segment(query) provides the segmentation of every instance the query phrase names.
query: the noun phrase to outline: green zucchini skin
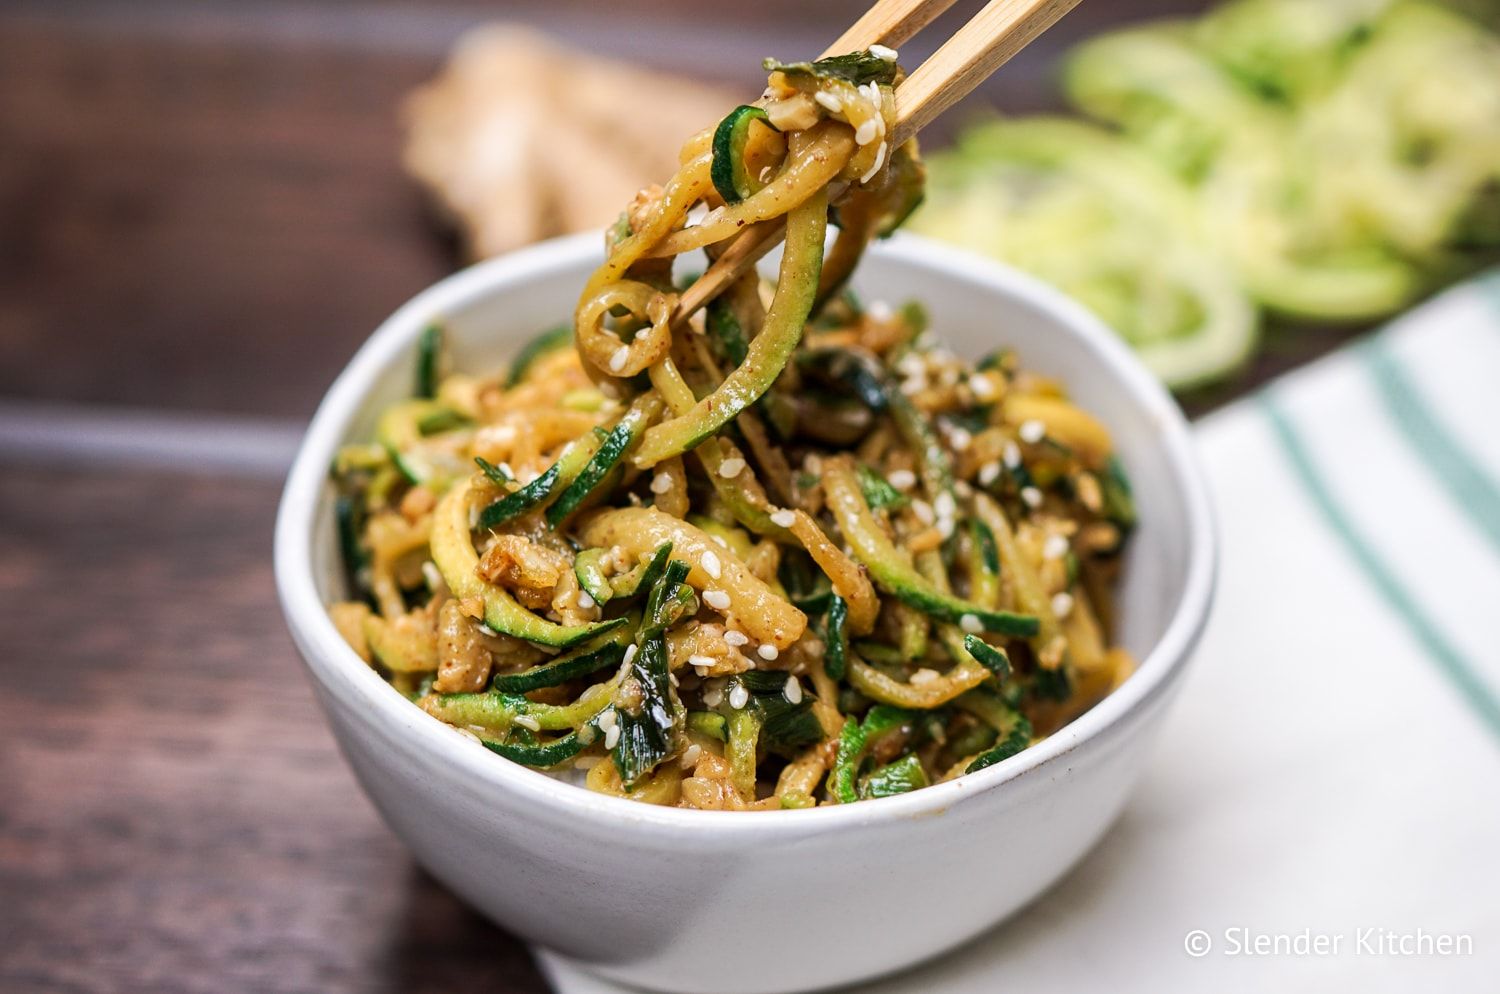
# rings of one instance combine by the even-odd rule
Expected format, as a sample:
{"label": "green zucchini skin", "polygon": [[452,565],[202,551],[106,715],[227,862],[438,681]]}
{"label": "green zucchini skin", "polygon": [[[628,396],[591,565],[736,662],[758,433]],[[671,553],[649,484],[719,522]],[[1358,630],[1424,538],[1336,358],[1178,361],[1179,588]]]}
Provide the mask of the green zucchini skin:
{"label": "green zucchini skin", "polygon": [[[690,611],[677,594],[685,588],[689,565],[679,559],[668,562],[663,577],[651,588],[645,612],[645,619],[636,636],[636,652],[630,667],[631,676],[640,685],[641,697],[638,711],[633,712],[621,707],[614,708],[620,738],[612,754],[614,763],[622,781],[628,787],[637,784],[669,755],[673,747],[673,729],[687,714],[675,697],[670,682],[669,659],[665,630]],[[691,597],[691,612],[697,609],[696,597]]]}
{"label": "green zucchini skin", "polygon": [[597,429],[569,444],[550,467],[534,480],[488,505],[480,514],[478,526],[481,530],[493,529],[540,506],[555,496],[572,481],[603,444]]}
{"label": "green zucchini skin", "polygon": [[729,113],[717,126],[712,140],[711,181],[726,204],[736,204],[758,190],[758,179],[750,175],[744,163],[744,151],[752,124],[757,121],[774,130],[764,109],[749,105],[741,105]]}
{"label": "green zucchini skin", "polygon": [[848,349],[825,347],[810,350],[797,357],[798,369],[841,394],[854,397],[874,412],[884,411],[888,407],[890,390],[884,370],[872,356]]}
{"label": "green zucchini skin", "polygon": [[1032,735],[1032,728],[1026,717],[1016,712],[1011,730],[1001,738],[997,744],[974,759],[965,769],[965,773],[973,773],[1003,761],[1021,752],[1029,746]]}
{"label": "green zucchini skin", "polygon": [[613,578],[610,582],[613,592],[613,599],[633,598],[650,592],[663,577],[667,567],[673,547],[673,543],[667,542],[659,546],[653,553],[650,559],[629,572]]}
{"label": "green zucchini skin", "polygon": [[491,680],[492,689],[506,693],[524,693],[560,684],[620,664],[631,639],[629,625],[612,630],[602,641],[587,644],[567,654],[520,672],[494,675]]}
{"label": "green zucchini skin", "polygon": [[841,681],[846,673],[849,648],[847,625],[848,604],[842,597],[834,595],[831,600],[827,616],[826,631],[826,641],[827,645],[824,663],[826,673],[832,680]]}
{"label": "green zucchini skin", "polygon": [[494,631],[541,645],[557,648],[570,648],[625,623],[625,618],[582,625],[564,626],[546,620],[525,609],[504,589],[486,582],[475,573],[479,558],[470,539],[468,523],[468,497],[473,483],[466,480],[457,484],[443,497],[434,513],[429,545],[434,563],[455,596],[461,599],[477,597],[484,603],[484,623]]}
{"label": "green zucchini skin", "polygon": [[731,306],[722,295],[709,302],[706,309],[706,327],[717,357],[731,368],[736,368],[744,362],[748,353],[748,344],[742,327]]}
{"label": "green zucchini skin", "polygon": [[549,525],[556,529],[573,513],[602,493],[607,479],[621,464],[626,453],[637,444],[650,420],[660,411],[661,403],[655,402],[639,401],[632,406],[601,442],[598,449],[579,473],[547,509],[545,515]]}
{"label": "green zucchini skin", "polygon": [[735,678],[750,693],[747,709],[755,712],[759,720],[759,736],[766,750],[791,758],[800,750],[824,739],[822,726],[812,711],[812,698],[805,696],[795,705],[784,696],[789,674],[779,671],[748,670]]}
{"label": "green zucchini skin", "polygon": [[886,574],[883,580],[871,566],[872,576],[891,593],[903,601],[941,620],[961,625],[966,614],[976,618],[985,631],[1013,637],[1033,637],[1040,631],[1037,616],[985,609],[956,597],[942,594],[932,589],[926,580],[914,572],[908,574],[897,571],[883,570]]}
{"label": "green zucchini skin", "polygon": [[643,592],[649,592],[664,573],[673,545],[669,542],[658,547],[649,560],[639,564],[628,572],[611,578],[606,577],[600,562],[606,550],[599,548],[584,549],[575,558],[575,574],[582,588],[601,605],[612,601],[633,599]]}
{"label": "green zucchini skin", "polygon": [[1009,657],[1002,651],[980,639],[977,635],[968,634],[962,639],[965,650],[1000,679],[1005,679],[1012,672]]}
{"label": "green zucchini skin", "polygon": [[579,552],[574,561],[574,572],[581,588],[586,592],[599,604],[605,604],[615,596],[610,580],[605,576],[601,562],[606,550],[601,548],[589,548]]}
{"label": "green zucchini skin", "polygon": [[395,465],[409,482],[419,485],[444,479],[447,468],[438,465],[421,450],[423,437],[442,428],[437,426],[453,427],[463,423],[462,416],[445,405],[429,399],[415,399],[393,405],[381,415],[376,428],[377,441],[386,449]]}
{"label": "green zucchini skin", "polygon": [[572,344],[574,331],[571,325],[560,325],[543,332],[527,343],[516,356],[507,373],[505,384],[506,389],[513,388],[524,380],[532,367],[539,358]]}
{"label": "green zucchini skin", "polygon": [[761,65],[768,71],[779,71],[783,73],[844,81],[857,86],[873,83],[880,85],[893,85],[898,71],[897,65],[865,50],[827,57],[811,62],[806,61],[785,63],[773,58],[766,58]]}
{"label": "green zucchini skin", "polygon": [[857,781],[859,766],[864,758],[866,749],[871,740],[891,730],[918,720],[918,715],[914,712],[886,705],[877,705],[869,709],[862,721],[852,717],[847,719],[841,733],[837,752],[828,779],[828,788],[831,795],[841,803],[853,803],[860,800]]}
{"label": "green zucchini skin", "polygon": [[441,371],[444,340],[444,332],[441,325],[434,323],[425,327],[419,337],[417,345],[417,360],[415,377],[414,396],[421,399],[431,399],[436,397]]}
{"label": "green zucchini skin", "polygon": [[718,713],[709,711],[690,711],[687,716],[687,727],[689,731],[722,742],[728,742],[728,728],[726,719]]}
{"label": "green zucchini skin", "polygon": [[798,346],[816,297],[822,264],[827,223],[827,193],[824,189],[788,213],[786,244],[779,273],[777,289],[761,332],[750,343],[745,362],[730,373],[715,391],[697,402],[688,412],[648,428],[634,459],[642,469],[694,448],[744,411],[771,388]]}
{"label": "green zucchini skin", "polygon": [[497,485],[505,485],[513,482],[513,478],[504,470],[481,457],[475,457],[474,461],[484,475],[493,483]]}
{"label": "green zucchini skin", "polygon": [[598,735],[596,723],[591,722],[576,730],[546,744],[531,744],[510,742],[484,733],[478,733],[478,737],[486,749],[514,762],[535,768],[544,769],[554,767],[575,757],[595,741]]}
{"label": "green zucchini skin", "polygon": [[859,785],[858,795],[861,800],[893,796],[929,786],[930,782],[918,756],[910,754],[868,774]]}
{"label": "green zucchini skin", "polygon": [[1039,631],[1039,620],[1036,616],[989,609],[941,591],[911,565],[880,529],[859,487],[856,474],[831,468],[825,474],[824,483],[831,507],[842,533],[852,548],[855,558],[867,568],[877,585],[902,601],[934,617],[964,627],[966,615],[976,620],[983,630],[1011,636],[1032,637]]}

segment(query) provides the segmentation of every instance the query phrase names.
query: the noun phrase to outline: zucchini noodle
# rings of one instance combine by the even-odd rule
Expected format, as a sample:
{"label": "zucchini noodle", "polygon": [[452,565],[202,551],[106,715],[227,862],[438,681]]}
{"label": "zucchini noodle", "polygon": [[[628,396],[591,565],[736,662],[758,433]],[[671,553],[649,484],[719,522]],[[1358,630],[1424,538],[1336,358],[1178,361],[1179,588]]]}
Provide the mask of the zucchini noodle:
{"label": "zucchini noodle", "polygon": [[[1135,511],[1108,429],[1070,402],[1057,382],[1022,370],[1013,354],[997,353],[972,366],[939,347],[919,306],[864,305],[843,288],[869,241],[895,230],[922,196],[923,169],[914,143],[889,147],[899,67],[868,51],[813,63],[772,63],[767,92],[686,143],[676,177],[641,192],[606,235],[606,257],[581,291],[571,327],[544,332],[496,374],[448,373],[440,324],[421,335],[416,397],[391,405],[379,422],[378,443],[346,446],[332,470],[351,598],[330,611],[354,651],[426,712],[509,761],[572,776],[589,789],[646,803],[719,810],[800,809],[899,794],[1000,762],[1091,706],[1131,672],[1130,656],[1109,642],[1110,594]],[[695,316],[675,313],[692,276],[756,226],[784,233],[777,278],[736,277]],[[839,232],[825,259],[827,227]]]}

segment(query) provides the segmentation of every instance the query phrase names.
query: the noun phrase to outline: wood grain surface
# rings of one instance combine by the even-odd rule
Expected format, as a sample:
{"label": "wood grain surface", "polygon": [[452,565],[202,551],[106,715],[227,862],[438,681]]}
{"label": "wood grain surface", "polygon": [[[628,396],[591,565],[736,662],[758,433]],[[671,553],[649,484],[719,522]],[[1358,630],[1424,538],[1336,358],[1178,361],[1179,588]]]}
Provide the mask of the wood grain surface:
{"label": "wood grain surface", "polygon": [[274,602],[269,555],[276,483],[127,471],[88,473],[11,467],[0,476],[0,591],[7,647],[0,668],[0,992],[329,992],[333,991],[538,992],[545,990],[523,946],[469,910],[418,870],[355,785],[322,722]]}
{"label": "wood grain surface", "polygon": [[[194,475],[143,444],[112,460],[108,433],[65,447],[50,469],[14,444],[17,422],[0,411],[0,883],[0,992],[538,992],[545,989],[523,946],[461,905],[420,872],[361,795],[321,721],[274,602],[269,535],[280,481],[250,471]],[[450,42],[468,26],[505,14],[534,22],[587,47],[756,87],[760,56],[815,52],[854,18],[859,1],[762,0],[752,8],[659,0],[607,5],[570,0],[420,4],[303,0],[10,0],[0,7],[0,400],[134,406],[154,416],[214,412],[280,420],[303,418],[356,346],[397,303],[451,269],[455,256],[396,165],[400,96],[435,71]],[[1200,6],[1190,0],[1090,0],[986,86],[980,99],[1017,111],[1048,106],[1050,61],[1062,46],[1107,23]],[[1200,411],[1349,337],[1338,330],[1273,338],[1271,352],[1236,382],[1190,401]],[[931,33],[940,38],[975,5],[959,4]]]}

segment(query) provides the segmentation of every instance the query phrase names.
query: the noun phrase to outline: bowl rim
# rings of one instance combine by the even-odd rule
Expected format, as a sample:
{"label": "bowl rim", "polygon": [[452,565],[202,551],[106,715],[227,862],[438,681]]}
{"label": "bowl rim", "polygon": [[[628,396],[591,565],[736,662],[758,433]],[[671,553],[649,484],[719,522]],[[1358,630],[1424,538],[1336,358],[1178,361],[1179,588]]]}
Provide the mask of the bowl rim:
{"label": "bowl rim", "polygon": [[1188,557],[1183,593],[1162,635],[1128,679],[1095,706],[1043,741],[990,768],[909,793],[851,805],[829,805],[809,809],[731,812],[660,807],[598,793],[493,755],[416,708],[356,655],[336,630],[317,591],[313,563],[315,515],[331,461],[374,380],[436,314],[455,311],[494,292],[495,284],[518,286],[600,254],[601,235],[591,232],[551,240],[465,268],[418,293],[380,324],[339,375],[313,416],[289,473],[277,513],[274,538],[274,572],[282,610],[311,675],[329,691],[358,695],[361,713],[462,775],[474,790],[508,794],[561,816],[600,820],[616,831],[631,825],[689,840],[710,834],[717,844],[747,836],[793,838],[862,825],[883,824],[938,814],[1048,764],[1110,731],[1163,692],[1187,661],[1207,621],[1216,580],[1217,543],[1206,485],[1185,418],[1166,390],[1113,332],[1080,304],[1040,280],[996,261],[905,233],[871,247],[872,252],[953,277],[1048,312],[1097,355],[1157,426],[1172,481],[1184,502]]}

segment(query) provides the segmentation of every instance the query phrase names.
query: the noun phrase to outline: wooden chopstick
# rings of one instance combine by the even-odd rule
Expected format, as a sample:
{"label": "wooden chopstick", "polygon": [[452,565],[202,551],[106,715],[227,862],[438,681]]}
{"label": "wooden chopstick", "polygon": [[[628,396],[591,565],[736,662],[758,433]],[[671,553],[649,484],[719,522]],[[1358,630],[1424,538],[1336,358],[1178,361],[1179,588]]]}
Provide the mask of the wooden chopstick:
{"label": "wooden chopstick", "polygon": [[974,89],[982,81],[1078,4],[1079,0],[992,0],[901,83],[896,92],[896,118],[891,147],[901,144]]}
{"label": "wooden chopstick", "polygon": [[[896,88],[896,118],[891,147],[901,144],[968,93],[1006,61],[1075,6],[1080,0],[992,0]],[[873,44],[897,45],[905,42],[952,5],[955,0],[879,0],[824,53],[824,57],[862,50]],[[784,223],[779,220],[762,222],[739,234],[718,259],[682,294],[672,318],[674,325],[683,322],[759,261],[784,235]]]}
{"label": "wooden chopstick", "polygon": [[875,43],[895,48],[911,39],[937,17],[953,5],[956,0],[883,0],[874,4],[823,53],[823,58],[865,50]]}

